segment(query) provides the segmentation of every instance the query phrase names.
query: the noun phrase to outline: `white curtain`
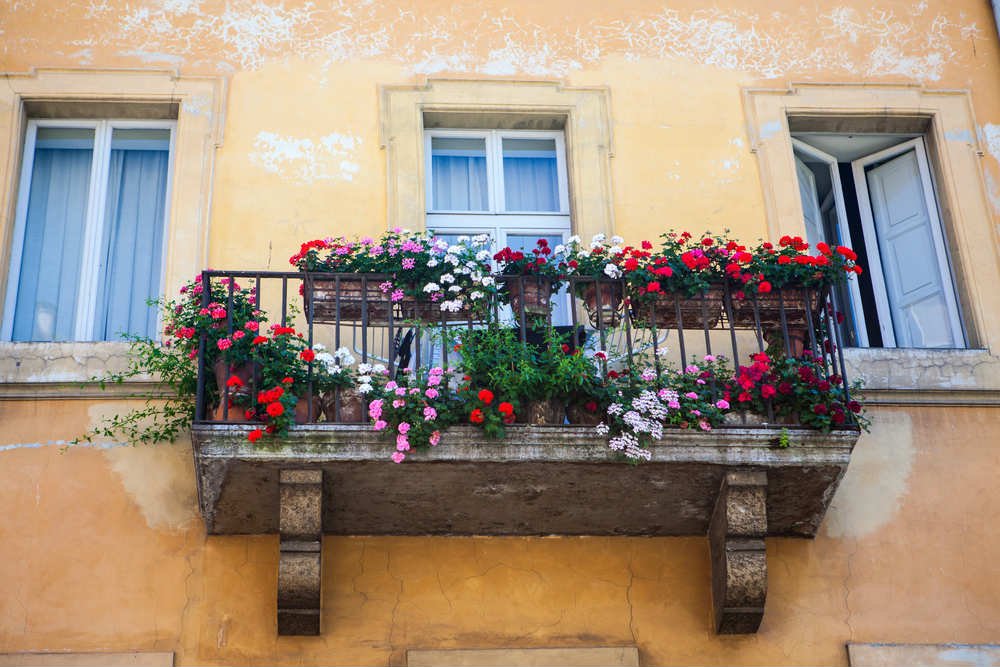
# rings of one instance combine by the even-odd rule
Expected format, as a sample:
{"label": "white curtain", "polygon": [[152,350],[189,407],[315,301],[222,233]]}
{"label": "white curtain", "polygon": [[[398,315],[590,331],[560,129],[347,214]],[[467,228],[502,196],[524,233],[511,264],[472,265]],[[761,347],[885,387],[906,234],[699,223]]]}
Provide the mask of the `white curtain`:
{"label": "white curtain", "polygon": [[168,164],[168,150],[111,150],[108,189],[104,223],[103,244],[98,282],[97,306],[94,333],[94,340],[117,340],[123,332],[154,337],[157,333],[157,309],[148,305],[147,300],[156,298],[160,292],[161,257]]}
{"label": "white curtain", "polygon": [[559,211],[559,202],[556,157],[510,157],[504,156],[503,161],[506,210],[522,212],[527,211]]}
{"label": "white curtain", "polygon": [[14,341],[73,341],[81,264],[92,156],[92,149],[37,148],[35,152],[12,334]]}
{"label": "white curtain", "polygon": [[432,173],[433,205],[435,210],[460,211],[488,211],[486,161],[485,156],[462,156],[433,154],[432,159]]}

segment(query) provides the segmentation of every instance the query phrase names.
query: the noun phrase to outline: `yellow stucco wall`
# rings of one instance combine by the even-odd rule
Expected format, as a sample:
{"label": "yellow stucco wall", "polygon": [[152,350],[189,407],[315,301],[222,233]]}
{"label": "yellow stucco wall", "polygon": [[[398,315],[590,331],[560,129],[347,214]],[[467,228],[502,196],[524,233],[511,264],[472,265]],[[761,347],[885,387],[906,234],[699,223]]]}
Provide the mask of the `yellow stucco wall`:
{"label": "yellow stucco wall", "polygon": [[[847,664],[846,641],[995,642],[1000,638],[1000,536],[991,525],[1000,508],[994,473],[1000,466],[996,407],[883,407],[873,410],[874,431],[863,438],[817,540],[768,540],[770,592],[763,627],[755,637],[719,637],[712,634],[708,547],[706,539],[550,538],[327,538],[324,543],[324,628],[319,638],[277,638],[274,625],[277,537],[206,537],[197,510],[189,444],[146,448],[111,446],[63,449],[60,445],[121,404],[112,401],[0,399],[0,651],[175,650],[178,664],[403,664],[407,648],[638,645],[644,664],[684,665]],[[196,109],[188,113],[224,114],[211,184],[207,258],[213,268],[287,268],[287,257],[308,237],[379,231],[386,223],[386,158],[380,143],[380,86],[421,85],[429,78],[557,80],[568,86],[607,88],[613,141],[610,177],[615,231],[633,240],[670,228],[730,230],[750,240],[767,232],[764,192],[751,142],[742,90],[804,81],[971,90],[974,136],[955,138],[982,152],[980,178],[965,183],[993,217],[965,230],[969,247],[992,249],[990,265],[966,267],[974,284],[993,285],[1000,195],[1000,51],[988,4],[978,0],[799,3],[744,0],[707,8],[697,2],[550,1],[267,3],[250,0],[97,0],[68,3],[43,0],[0,0],[0,70],[16,73],[42,67],[176,69],[184,76],[222,77],[229,91],[219,110]],[[986,316],[984,348],[1000,339]],[[3,188],[11,189],[16,164],[10,163]],[[977,387],[995,403],[998,386]],[[9,123],[16,109],[0,108]]]}

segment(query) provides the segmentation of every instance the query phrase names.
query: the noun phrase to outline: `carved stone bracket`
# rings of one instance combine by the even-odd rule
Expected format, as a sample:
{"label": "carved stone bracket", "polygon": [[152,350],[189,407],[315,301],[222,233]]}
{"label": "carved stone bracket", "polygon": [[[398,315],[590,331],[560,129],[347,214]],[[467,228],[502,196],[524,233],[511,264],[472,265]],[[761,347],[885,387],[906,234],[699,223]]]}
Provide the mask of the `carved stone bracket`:
{"label": "carved stone bracket", "polygon": [[321,588],[322,493],[323,471],[315,470],[281,470],[279,477],[279,515],[280,549],[277,600],[278,635],[319,635],[320,629]]}
{"label": "carved stone bracket", "polygon": [[767,586],[767,573],[764,537],[767,532],[766,500],[767,496],[767,476],[766,472],[737,471],[727,473],[724,477],[709,528],[709,535],[712,564],[712,587],[716,629],[719,634],[742,634],[757,632],[763,617]]}

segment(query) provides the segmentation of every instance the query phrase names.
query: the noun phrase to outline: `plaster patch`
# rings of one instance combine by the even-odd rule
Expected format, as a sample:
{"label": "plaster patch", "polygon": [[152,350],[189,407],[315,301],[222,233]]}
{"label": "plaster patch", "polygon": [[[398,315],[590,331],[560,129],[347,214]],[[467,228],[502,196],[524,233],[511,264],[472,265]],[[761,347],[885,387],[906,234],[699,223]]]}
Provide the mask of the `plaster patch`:
{"label": "plaster patch", "polygon": [[1000,213],[1000,187],[992,175],[988,170],[984,170],[984,178],[987,189],[987,194],[994,212]]}
{"label": "plaster patch", "polygon": [[210,99],[206,96],[202,95],[187,97],[182,104],[183,110],[187,113],[209,117],[212,113],[210,107]]}
{"label": "plaster patch", "polygon": [[991,156],[1000,163],[1000,125],[988,123],[980,127],[981,133],[987,149]]}
{"label": "plaster patch", "polygon": [[109,449],[103,452],[112,469],[118,476],[125,491],[141,512],[148,526],[153,529],[174,531],[182,529],[197,516],[197,493],[193,471],[190,446],[178,444]]}
{"label": "plaster patch", "polygon": [[761,140],[766,140],[781,132],[781,124],[777,121],[770,121],[761,126],[759,134]]}
{"label": "plaster patch", "polygon": [[317,139],[286,136],[271,132],[263,131],[258,133],[250,157],[251,162],[287,181],[304,184],[310,184],[320,181],[351,181],[360,171],[360,166],[355,160],[355,150],[362,140],[359,136],[332,133]]}
{"label": "plaster patch", "polygon": [[973,141],[971,132],[965,128],[961,130],[950,130],[945,133],[946,140],[951,141],[970,143]]}
{"label": "plaster patch", "polygon": [[916,453],[910,415],[901,411],[883,411],[873,421],[870,434],[862,435],[854,450],[849,467],[830,505],[825,522],[827,536],[834,538],[859,538],[873,533],[885,525],[894,517],[907,490],[910,475]]}

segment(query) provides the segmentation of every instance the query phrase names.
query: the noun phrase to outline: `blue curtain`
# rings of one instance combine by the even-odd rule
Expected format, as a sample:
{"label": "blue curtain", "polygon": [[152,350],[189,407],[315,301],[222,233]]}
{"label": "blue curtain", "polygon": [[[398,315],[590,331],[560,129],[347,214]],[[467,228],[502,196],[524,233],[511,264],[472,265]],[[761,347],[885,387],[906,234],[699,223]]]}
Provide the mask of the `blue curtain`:
{"label": "blue curtain", "polygon": [[527,212],[554,212],[559,210],[559,199],[556,157],[509,157],[505,155],[503,159],[506,211]]}
{"label": "blue curtain", "polygon": [[146,300],[158,298],[160,291],[161,261],[169,153],[165,150],[111,150],[109,176],[99,277],[94,340],[117,340],[123,332],[154,337],[157,333],[157,309],[148,305]]}
{"label": "blue curtain", "polygon": [[437,210],[464,211],[488,211],[486,161],[485,156],[453,155],[432,154],[432,169],[433,207]]}
{"label": "blue curtain", "polygon": [[74,339],[75,319],[93,149],[39,148],[35,150],[12,334],[13,341],[68,341]]}

